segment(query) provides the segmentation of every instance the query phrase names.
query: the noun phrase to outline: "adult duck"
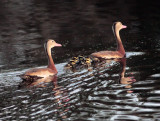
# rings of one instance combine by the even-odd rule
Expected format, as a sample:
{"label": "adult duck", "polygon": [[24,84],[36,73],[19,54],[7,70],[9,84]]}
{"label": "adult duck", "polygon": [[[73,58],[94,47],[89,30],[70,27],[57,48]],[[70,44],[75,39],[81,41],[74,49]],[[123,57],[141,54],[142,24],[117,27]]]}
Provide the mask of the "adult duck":
{"label": "adult duck", "polygon": [[33,80],[41,78],[44,78],[50,76],[56,75],[58,73],[53,60],[52,57],[51,52],[51,48],[56,47],[61,47],[62,45],[55,42],[54,40],[50,39],[49,39],[45,45],[46,53],[47,51],[48,61],[48,66],[45,68],[37,68],[31,69],[25,72],[24,74],[20,75],[21,78],[25,80]]}
{"label": "adult duck", "polygon": [[113,31],[114,34],[117,42],[117,50],[115,51],[102,51],[93,53],[90,55],[97,58],[110,59],[121,58],[125,57],[125,51],[120,37],[119,32],[121,29],[127,28],[128,27],[124,25],[120,22],[115,22],[112,27]]}

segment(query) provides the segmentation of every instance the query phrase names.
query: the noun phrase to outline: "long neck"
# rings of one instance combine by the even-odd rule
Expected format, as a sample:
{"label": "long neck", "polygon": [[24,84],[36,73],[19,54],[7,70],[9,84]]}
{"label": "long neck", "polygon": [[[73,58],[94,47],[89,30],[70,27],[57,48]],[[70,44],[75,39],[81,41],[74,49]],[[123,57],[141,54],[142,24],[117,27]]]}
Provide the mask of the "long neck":
{"label": "long neck", "polygon": [[57,70],[53,61],[51,54],[51,48],[46,47],[48,48],[46,48],[48,59],[48,68],[49,68],[55,71],[56,74],[57,72]]}
{"label": "long neck", "polygon": [[121,54],[125,55],[125,51],[123,45],[119,34],[119,30],[114,30],[115,37],[117,42],[117,52],[118,50]]}

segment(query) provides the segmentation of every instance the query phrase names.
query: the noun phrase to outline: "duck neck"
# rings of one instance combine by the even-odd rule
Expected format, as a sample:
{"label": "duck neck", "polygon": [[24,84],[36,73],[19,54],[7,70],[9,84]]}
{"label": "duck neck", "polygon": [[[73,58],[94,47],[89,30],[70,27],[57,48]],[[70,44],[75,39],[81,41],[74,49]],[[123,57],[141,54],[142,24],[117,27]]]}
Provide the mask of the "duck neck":
{"label": "duck neck", "polygon": [[119,30],[115,30],[114,33],[115,33],[115,37],[117,42],[117,52],[118,50],[121,54],[125,55],[125,51],[120,37]]}
{"label": "duck neck", "polygon": [[47,48],[49,47],[45,48],[47,49],[48,63],[48,68],[52,69],[52,70],[56,72],[54,73],[57,73],[57,69],[56,68],[53,60],[51,54],[51,48]]}

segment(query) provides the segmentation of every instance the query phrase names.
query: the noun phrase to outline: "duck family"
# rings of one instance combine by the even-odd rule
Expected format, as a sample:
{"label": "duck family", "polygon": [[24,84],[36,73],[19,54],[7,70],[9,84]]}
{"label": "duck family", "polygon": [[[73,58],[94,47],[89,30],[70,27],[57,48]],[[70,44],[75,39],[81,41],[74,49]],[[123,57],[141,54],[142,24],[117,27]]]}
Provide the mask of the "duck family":
{"label": "duck family", "polygon": [[104,51],[96,52],[92,53],[89,57],[83,56],[73,57],[65,67],[68,68],[76,68],[77,66],[79,67],[81,65],[87,66],[91,65],[95,65],[93,64],[100,62],[100,60],[109,59],[115,59],[124,58],[125,56],[125,50],[122,43],[120,36],[120,32],[119,34],[120,30],[121,30],[125,28],[127,28],[127,26],[122,24],[121,22],[117,22],[113,23],[112,27],[113,33],[115,37],[117,44],[117,49],[114,51]]}
{"label": "duck family", "polygon": [[[112,27],[115,38],[117,42],[117,49],[114,51],[104,51],[96,52],[92,53],[89,57],[83,56],[82,55],[75,57],[73,57],[65,67],[69,68],[73,68],[77,66],[82,65],[87,66],[87,67],[92,65],[93,63],[98,62],[99,62],[100,59],[111,59],[124,58],[125,56],[125,50],[122,43],[119,32],[120,32],[121,29],[127,28],[128,27],[124,25],[120,22],[115,22]],[[45,49],[47,54],[48,60],[48,66],[45,68],[38,68],[30,69],[23,74],[19,76],[24,80],[33,80],[41,78],[45,78],[51,76],[56,75],[58,72],[55,66],[51,53],[51,48],[56,47],[61,47],[62,45],[55,42],[55,40],[49,39],[45,44]]]}

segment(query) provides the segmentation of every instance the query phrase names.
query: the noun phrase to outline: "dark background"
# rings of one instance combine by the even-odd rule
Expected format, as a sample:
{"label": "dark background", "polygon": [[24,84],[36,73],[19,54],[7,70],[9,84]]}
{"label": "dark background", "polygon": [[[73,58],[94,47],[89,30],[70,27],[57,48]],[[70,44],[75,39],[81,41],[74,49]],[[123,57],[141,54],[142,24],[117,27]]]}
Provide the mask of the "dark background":
{"label": "dark background", "polygon": [[56,40],[56,42],[60,43],[64,46],[61,48],[55,48],[54,51],[55,55],[54,56],[55,63],[63,62],[68,61],[68,59],[74,56],[81,54],[88,55],[93,52],[106,49],[111,50],[115,50],[116,46],[116,42],[112,33],[112,29],[111,29],[113,22],[117,21],[121,21],[123,24],[128,26],[128,28],[121,31],[121,37],[126,51],[159,51],[160,45],[160,14],[160,5],[158,1],[130,0],[129,1],[125,0],[118,1],[118,0],[112,1],[114,0],[86,0],[88,1],[82,0],[44,0],[27,0],[29,1],[21,0],[5,0],[0,2],[0,70],[3,71],[9,69],[14,69],[18,68],[22,69],[35,66],[46,65],[47,61],[45,54],[43,45],[46,40],[50,38]]}

